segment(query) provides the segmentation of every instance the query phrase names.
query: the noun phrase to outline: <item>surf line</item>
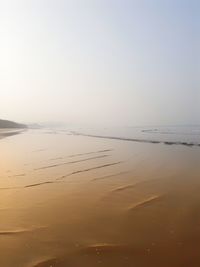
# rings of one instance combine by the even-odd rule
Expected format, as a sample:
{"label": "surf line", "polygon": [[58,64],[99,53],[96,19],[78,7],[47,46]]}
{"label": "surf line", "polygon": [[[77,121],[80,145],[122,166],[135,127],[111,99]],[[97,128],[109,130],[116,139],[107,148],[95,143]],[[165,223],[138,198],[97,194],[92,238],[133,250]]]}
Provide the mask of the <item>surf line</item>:
{"label": "surf line", "polygon": [[83,136],[95,138],[106,139],[116,140],[123,141],[139,142],[142,143],[160,144],[171,145],[181,145],[190,147],[195,146],[200,147],[200,143],[187,142],[175,141],[164,141],[152,140],[144,139],[126,138],[122,137],[108,136],[94,135],[81,133],[75,132],[73,132],[73,134],[79,136],[77,135]]}

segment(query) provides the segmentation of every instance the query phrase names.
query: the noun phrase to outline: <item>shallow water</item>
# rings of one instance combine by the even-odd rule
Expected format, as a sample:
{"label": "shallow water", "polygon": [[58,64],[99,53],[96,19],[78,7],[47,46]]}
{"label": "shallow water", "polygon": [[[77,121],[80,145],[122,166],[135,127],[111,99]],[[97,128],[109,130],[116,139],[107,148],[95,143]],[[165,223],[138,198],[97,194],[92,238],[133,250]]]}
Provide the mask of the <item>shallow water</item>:
{"label": "shallow water", "polygon": [[163,143],[169,145],[177,144],[181,145],[196,146],[200,146],[200,125],[194,126],[161,126],[147,127],[149,126],[143,127],[124,127],[100,128],[102,129],[94,128],[79,128],[74,131],[74,133],[79,134],[102,138],[106,137],[110,139],[117,139],[127,141],[133,141],[149,143]]}
{"label": "shallow water", "polygon": [[[98,266],[109,267],[113,266],[156,267],[177,267],[200,266],[200,257],[198,249],[200,245],[200,161],[200,149],[197,145],[191,147],[180,145],[169,146],[159,143],[128,142],[124,140],[103,139],[71,134],[69,130],[30,130],[17,135],[8,137],[0,140],[1,161],[0,166],[0,212],[1,216],[0,227],[0,266],[10,267],[38,266],[93,267]],[[85,129],[84,134],[92,133]],[[198,141],[196,136],[194,142]]]}

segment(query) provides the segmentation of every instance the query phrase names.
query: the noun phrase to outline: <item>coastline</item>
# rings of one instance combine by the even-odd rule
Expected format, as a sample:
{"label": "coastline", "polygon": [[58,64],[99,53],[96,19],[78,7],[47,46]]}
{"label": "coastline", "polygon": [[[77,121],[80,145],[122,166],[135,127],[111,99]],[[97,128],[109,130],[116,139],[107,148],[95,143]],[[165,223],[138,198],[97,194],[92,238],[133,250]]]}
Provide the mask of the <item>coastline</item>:
{"label": "coastline", "polygon": [[72,131],[71,133],[74,135],[86,136],[87,137],[103,139],[109,139],[123,141],[137,142],[142,143],[158,144],[171,145],[179,145],[191,147],[195,146],[198,147],[200,146],[200,143],[195,142],[179,141],[162,141],[158,139],[158,140],[147,139],[143,139],[131,138],[122,137],[103,135],[88,134]]}
{"label": "coastline", "polygon": [[0,131],[0,139],[11,136],[16,135],[21,133],[26,129],[20,129],[22,128],[18,129],[3,128],[1,128]]}

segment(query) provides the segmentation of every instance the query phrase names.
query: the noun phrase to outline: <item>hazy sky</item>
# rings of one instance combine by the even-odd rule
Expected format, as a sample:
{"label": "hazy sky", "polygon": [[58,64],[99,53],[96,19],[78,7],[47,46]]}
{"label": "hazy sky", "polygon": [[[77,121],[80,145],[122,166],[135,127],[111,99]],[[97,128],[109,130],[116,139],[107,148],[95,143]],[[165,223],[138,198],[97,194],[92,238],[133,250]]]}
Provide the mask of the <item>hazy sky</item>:
{"label": "hazy sky", "polygon": [[64,121],[71,123],[91,123],[129,125],[156,124],[177,124],[200,123],[200,84],[199,80],[200,70],[199,66],[200,60],[200,1],[195,0],[77,0],[0,0],[0,117],[23,122]]}

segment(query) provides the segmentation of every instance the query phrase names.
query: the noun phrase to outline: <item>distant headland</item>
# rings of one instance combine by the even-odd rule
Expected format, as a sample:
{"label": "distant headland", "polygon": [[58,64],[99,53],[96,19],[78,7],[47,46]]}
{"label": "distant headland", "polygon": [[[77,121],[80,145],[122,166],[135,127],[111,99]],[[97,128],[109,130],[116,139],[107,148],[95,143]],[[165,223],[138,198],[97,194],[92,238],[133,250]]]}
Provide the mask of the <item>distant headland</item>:
{"label": "distant headland", "polygon": [[14,121],[4,120],[0,119],[0,129],[7,128],[11,129],[15,129],[19,128],[17,129],[21,128],[20,129],[26,128],[28,127],[24,124],[13,122]]}

